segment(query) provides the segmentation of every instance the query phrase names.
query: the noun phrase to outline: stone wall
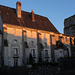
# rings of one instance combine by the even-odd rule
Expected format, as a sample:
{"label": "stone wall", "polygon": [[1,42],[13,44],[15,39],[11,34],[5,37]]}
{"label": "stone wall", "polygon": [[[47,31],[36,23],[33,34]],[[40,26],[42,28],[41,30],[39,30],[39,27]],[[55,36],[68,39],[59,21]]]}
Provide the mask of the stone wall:
{"label": "stone wall", "polygon": [[72,16],[64,20],[64,34],[73,35],[75,35],[75,15]]}
{"label": "stone wall", "polygon": [[[14,66],[14,57],[13,59],[14,48],[17,48],[18,50],[18,59],[17,57],[18,61],[18,66],[23,66],[24,64],[25,62],[25,64],[29,62],[29,56],[31,52],[32,54],[32,49],[36,50],[35,51],[35,56],[33,56],[35,62],[36,64],[39,60],[39,56],[41,52],[41,57],[43,62],[45,62],[47,60],[49,62],[53,60],[51,59],[55,59],[52,57],[56,56],[54,54],[54,49],[56,45],[56,41],[60,40],[64,43],[68,45],[70,45],[70,36],[68,36],[62,34],[58,34],[51,32],[50,32],[39,30],[27,28],[24,28],[17,26],[18,27],[14,26],[13,28],[13,25],[4,24],[3,27],[4,25],[4,39],[7,39],[8,44],[7,48],[5,48],[5,51],[4,49],[6,57],[8,57],[8,65],[10,66]],[[25,42],[27,42],[25,43],[29,46],[27,47],[25,47],[24,41]],[[7,62],[5,57],[4,59],[5,63]],[[14,43],[16,39],[17,43],[16,44]],[[6,50],[7,50],[8,54],[6,54]],[[61,39],[58,37],[62,37]],[[40,44],[41,42],[41,46],[40,48]],[[66,38],[67,37],[67,40]],[[73,41],[72,42],[73,44]]]}

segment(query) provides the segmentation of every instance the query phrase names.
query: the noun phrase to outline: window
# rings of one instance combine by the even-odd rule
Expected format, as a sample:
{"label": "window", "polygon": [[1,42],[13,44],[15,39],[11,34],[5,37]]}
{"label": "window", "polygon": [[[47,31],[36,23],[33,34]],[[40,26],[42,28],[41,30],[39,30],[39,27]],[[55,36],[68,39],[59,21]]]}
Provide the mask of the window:
{"label": "window", "polygon": [[48,57],[48,50],[45,50],[45,57]]}
{"label": "window", "polygon": [[14,59],[14,66],[18,66],[18,59]]}
{"label": "window", "polygon": [[60,51],[60,57],[63,57],[63,53],[64,52]]}
{"label": "window", "polygon": [[24,40],[27,41],[27,35],[25,33],[24,38]]}
{"label": "window", "polygon": [[4,39],[4,46],[8,46],[8,42],[7,39]]}
{"label": "window", "polygon": [[35,63],[35,59],[33,59],[33,63]]}
{"label": "window", "polygon": [[39,42],[42,43],[42,35],[43,34],[39,33]]}
{"label": "window", "polygon": [[16,48],[14,48],[14,56],[18,56],[18,49]]}
{"label": "window", "polygon": [[47,43],[45,41],[45,46],[47,49]]}
{"label": "window", "polygon": [[34,42],[32,40],[31,42],[31,46],[33,47],[34,46]]}
{"label": "window", "polygon": [[34,58],[35,55],[35,49],[31,49],[31,53]]}
{"label": "window", "polygon": [[33,45],[33,41],[31,41],[32,46]]}
{"label": "window", "polygon": [[14,43],[15,44],[17,44],[17,40],[15,38]]}

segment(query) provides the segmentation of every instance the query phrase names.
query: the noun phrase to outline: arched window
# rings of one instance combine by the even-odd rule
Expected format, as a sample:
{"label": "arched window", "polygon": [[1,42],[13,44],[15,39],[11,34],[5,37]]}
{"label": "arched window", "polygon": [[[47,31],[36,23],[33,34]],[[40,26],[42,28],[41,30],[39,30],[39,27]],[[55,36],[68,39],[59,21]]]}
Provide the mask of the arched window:
{"label": "arched window", "polygon": [[14,43],[15,44],[17,44],[17,40],[15,38]]}

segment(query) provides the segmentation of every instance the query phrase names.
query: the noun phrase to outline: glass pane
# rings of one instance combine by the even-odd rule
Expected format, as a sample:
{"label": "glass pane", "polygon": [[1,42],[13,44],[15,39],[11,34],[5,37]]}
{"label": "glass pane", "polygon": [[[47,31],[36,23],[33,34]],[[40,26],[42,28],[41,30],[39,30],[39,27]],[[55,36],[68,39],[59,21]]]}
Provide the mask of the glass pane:
{"label": "glass pane", "polygon": [[32,56],[35,56],[35,49],[33,49],[31,50]]}
{"label": "glass pane", "polygon": [[16,48],[14,48],[14,55],[18,55],[18,49]]}
{"label": "glass pane", "polygon": [[18,59],[14,59],[14,66],[18,66]]}

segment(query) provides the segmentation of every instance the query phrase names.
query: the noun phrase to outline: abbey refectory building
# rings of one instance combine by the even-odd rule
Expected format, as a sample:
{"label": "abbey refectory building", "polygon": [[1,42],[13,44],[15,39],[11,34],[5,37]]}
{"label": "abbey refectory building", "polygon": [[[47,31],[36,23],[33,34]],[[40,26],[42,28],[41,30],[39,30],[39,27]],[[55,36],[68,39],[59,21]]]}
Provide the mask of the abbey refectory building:
{"label": "abbey refectory building", "polygon": [[47,17],[42,16],[35,14],[34,15],[34,11],[29,12],[23,11],[21,9],[21,4],[22,3],[18,2],[16,4],[16,9],[1,5],[0,6],[0,25],[2,30],[0,34],[0,65],[9,66],[22,66],[26,64],[30,63],[30,59],[31,57],[29,56],[32,56],[33,60],[33,63],[37,63],[42,61],[43,62],[50,62],[52,61],[57,62],[57,59],[61,57],[63,58],[66,57],[71,57],[71,46],[73,43],[74,37],[72,36],[66,35],[59,33],[59,32],[49,20]]}

